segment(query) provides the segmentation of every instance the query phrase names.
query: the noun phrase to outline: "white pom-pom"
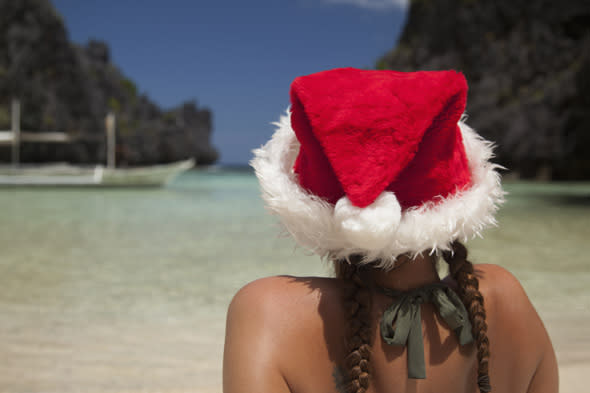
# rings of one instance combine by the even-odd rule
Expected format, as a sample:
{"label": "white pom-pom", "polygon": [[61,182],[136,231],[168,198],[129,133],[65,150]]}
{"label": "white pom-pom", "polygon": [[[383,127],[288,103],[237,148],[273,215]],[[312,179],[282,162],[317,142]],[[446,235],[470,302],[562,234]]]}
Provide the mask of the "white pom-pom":
{"label": "white pom-pom", "polygon": [[379,196],[372,204],[364,208],[355,207],[346,196],[339,199],[334,208],[334,219],[344,237],[355,247],[370,250],[378,250],[388,245],[392,240],[401,220],[401,207],[394,193],[390,192],[383,192]]}

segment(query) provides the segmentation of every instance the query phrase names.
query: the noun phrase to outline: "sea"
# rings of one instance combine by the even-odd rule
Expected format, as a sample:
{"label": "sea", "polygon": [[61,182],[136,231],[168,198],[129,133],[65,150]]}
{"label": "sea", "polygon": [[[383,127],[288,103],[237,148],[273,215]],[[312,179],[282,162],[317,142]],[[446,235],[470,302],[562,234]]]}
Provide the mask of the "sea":
{"label": "sea", "polygon": [[[226,309],[234,293],[244,284],[261,277],[280,274],[305,275],[331,275],[329,267],[317,257],[296,246],[281,230],[276,218],[265,212],[255,175],[247,170],[217,168],[187,172],[163,189],[134,188],[110,189],[94,188],[0,188],[0,392],[23,393],[118,392],[221,392],[221,377]],[[477,263],[501,264],[519,278],[546,325],[555,346],[561,368],[571,364],[590,364],[590,241],[590,183],[545,183],[516,181],[504,183],[508,199],[498,215],[498,226],[468,243],[472,260]]]}

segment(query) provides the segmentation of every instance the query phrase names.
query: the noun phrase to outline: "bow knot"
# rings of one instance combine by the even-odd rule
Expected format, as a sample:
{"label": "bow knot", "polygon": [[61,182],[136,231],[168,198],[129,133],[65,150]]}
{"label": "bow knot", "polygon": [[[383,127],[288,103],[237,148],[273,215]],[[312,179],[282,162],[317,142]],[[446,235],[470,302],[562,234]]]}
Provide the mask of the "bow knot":
{"label": "bow knot", "polygon": [[410,300],[412,304],[419,304],[417,305],[424,303],[426,300],[423,295],[424,294],[418,293],[415,297]]}
{"label": "bow knot", "polygon": [[377,288],[381,292],[395,299],[392,304],[384,313],[381,320],[381,334],[384,341],[390,345],[408,345],[408,378],[421,379],[426,378],[421,320],[421,303],[428,302],[433,304],[443,319],[457,335],[461,346],[473,341],[467,310],[455,292],[446,285],[439,283],[435,283],[413,290],[405,292],[384,288]]}

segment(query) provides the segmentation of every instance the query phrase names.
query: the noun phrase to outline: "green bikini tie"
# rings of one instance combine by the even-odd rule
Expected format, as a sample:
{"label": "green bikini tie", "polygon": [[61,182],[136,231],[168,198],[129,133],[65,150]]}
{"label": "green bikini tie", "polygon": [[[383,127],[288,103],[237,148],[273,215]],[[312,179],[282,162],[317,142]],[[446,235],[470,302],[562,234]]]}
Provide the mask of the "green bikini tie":
{"label": "green bikini tie", "polygon": [[426,379],[423,341],[422,337],[421,314],[421,304],[428,301],[434,305],[443,319],[457,335],[460,345],[464,345],[472,342],[471,325],[465,307],[455,292],[445,284],[436,283],[405,292],[384,288],[376,288],[385,295],[395,298],[393,303],[384,313],[381,320],[381,334],[384,341],[390,345],[408,345],[408,378],[421,379]]}

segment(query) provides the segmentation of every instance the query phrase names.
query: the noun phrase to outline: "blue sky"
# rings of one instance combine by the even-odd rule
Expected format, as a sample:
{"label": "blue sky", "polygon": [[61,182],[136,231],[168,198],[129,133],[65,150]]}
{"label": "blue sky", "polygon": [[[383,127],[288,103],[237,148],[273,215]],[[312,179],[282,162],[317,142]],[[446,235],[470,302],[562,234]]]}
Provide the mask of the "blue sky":
{"label": "blue sky", "polygon": [[173,107],[188,99],[196,99],[199,105],[211,109],[214,117],[213,143],[221,151],[221,164],[246,164],[251,157],[251,150],[266,142],[273,133],[272,123],[288,106],[289,83],[297,76],[337,67],[373,67],[377,58],[395,45],[406,17],[407,0],[208,0],[105,0],[101,1],[53,0],[54,5],[64,18],[71,40],[85,44],[91,37],[106,41],[111,49],[111,60],[147,95],[165,108]]}

